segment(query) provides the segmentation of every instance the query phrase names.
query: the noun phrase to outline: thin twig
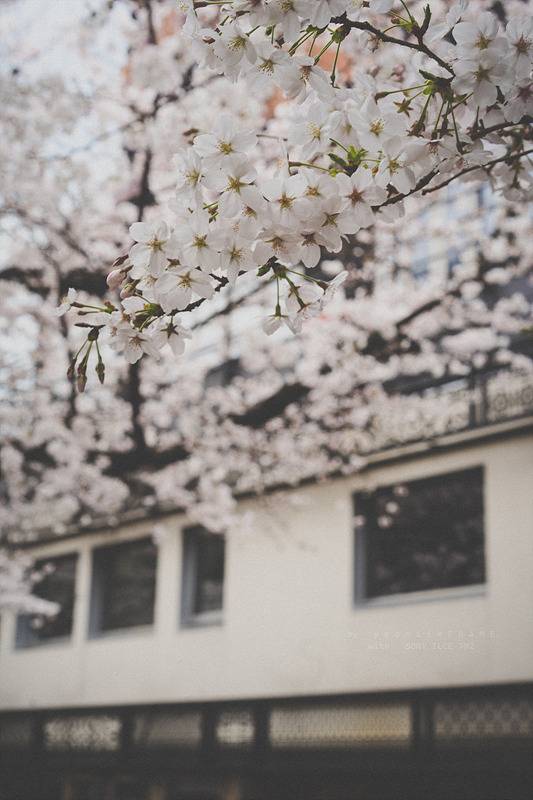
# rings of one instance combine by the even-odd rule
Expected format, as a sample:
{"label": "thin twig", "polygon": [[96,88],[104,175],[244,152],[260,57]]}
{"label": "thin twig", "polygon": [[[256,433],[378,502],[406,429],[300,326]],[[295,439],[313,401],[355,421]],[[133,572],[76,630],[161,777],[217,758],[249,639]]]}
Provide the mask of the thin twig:
{"label": "thin twig", "polygon": [[533,154],[533,149],[514,154],[509,154],[492,160],[483,164],[475,165],[468,167],[453,175],[444,181],[434,186],[427,188],[422,191],[423,196],[436,191],[448,185],[455,180],[464,175],[477,170],[483,170],[491,167],[499,163],[513,161],[527,156]]}
{"label": "thin twig", "polygon": [[421,40],[414,42],[388,35],[368,22],[354,21],[349,20],[342,16],[331,22],[339,22],[346,26],[370,33],[381,41],[409,48],[423,53],[433,60],[454,77],[454,71],[452,67],[429,48]]}

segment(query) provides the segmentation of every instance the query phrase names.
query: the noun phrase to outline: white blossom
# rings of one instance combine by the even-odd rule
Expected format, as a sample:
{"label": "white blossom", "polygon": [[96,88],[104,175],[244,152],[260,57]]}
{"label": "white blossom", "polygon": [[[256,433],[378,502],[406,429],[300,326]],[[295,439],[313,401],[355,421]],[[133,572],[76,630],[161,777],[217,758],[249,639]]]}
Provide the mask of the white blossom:
{"label": "white blossom", "polygon": [[519,76],[519,79],[530,77],[530,72],[533,59],[533,20],[531,16],[524,16],[511,18],[508,23],[506,29],[506,33],[513,59],[515,68]]}
{"label": "white blossom", "polygon": [[386,190],[375,183],[370,170],[360,169],[350,177],[343,173],[336,175],[336,181],[340,196],[347,200],[356,220],[358,227],[363,228],[372,225],[374,221],[374,214],[371,206],[378,206],[385,202],[387,195]]}
{"label": "white blossom", "polygon": [[71,309],[72,305],[77,299],[77,292],[74,288],[69,288],[66,297],[63,298],[59,306],[57,307],[56,312],[57,316],[62,316],[66,313]]}
{"label": "white blossom", "polygon": [[145,269],[153,276],[158,276],[166,266],[169,260],[179,256],[179,245],[165,222],[160,222],[153,224],[138,222],[130,226],[130,234],[137,243],[131,248],[129,256],[133,266],[132,277],[141,277]]}
{"label": "white blossom", "polygon": [[178,223],[175,229],[175,235],[180,244],[184,265],[188,267],[199,267],[207,272],[216,267],[218,259],[217,252],[214,246],[212,230],[209,223],[209,214],[205,211],[200,211],[189,215]]}
{"label": "white blossom", "polygon": [[241,131],[233,119],[228,115],[223,115],[215,127],[213,133],[199,134],[194,141],[194,150],[202,157],[206,159],[211,167],[216,166],[220,168],[227,159],[236,155],[242,155],[253,146],[256,140],[256,134],[251,131]]}
{"label": "white blossom", "polygon": [[193,294],[206,299],[210,299],[214,293],[212,282],[207,275],[198,269],[190,269],[185,267],[167,269],[157,280],[155,286],[155,296],[166,314],[173,310],[186,308],[191,301]]}

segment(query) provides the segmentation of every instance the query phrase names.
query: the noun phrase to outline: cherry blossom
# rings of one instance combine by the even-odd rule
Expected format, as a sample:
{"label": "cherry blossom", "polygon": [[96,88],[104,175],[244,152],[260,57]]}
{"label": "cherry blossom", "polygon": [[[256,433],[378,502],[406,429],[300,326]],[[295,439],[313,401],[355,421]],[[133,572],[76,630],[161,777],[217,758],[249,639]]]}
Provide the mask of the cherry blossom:
{"label": "cherry blossom", "polygon": [[185,267],[175,267],[169,269],[157,279],[154,289],[156,298],[165,312],[170,313],[172,309],[183,309],[190,303],[192,294],[208,299],[213,296],[214,290],[212,283],[208,276],[199,269],[189,269]]}
{"label": "cherry blossom", "polygon": [[213,232],[209,222],[209,215],[205,210],[194,215],[188,214],[183,221],[175,230],[175,237],[179,241],[185,264],[194,267],[199,267],[207,271],[213,268],[217,262],[217,252],[214,246]]}
{"label": "cherry blossom", "polygon": [[456,66],[456,78],[453,83],[454,87],[459,93],[471,94],[478,106],[484,108],[496,103],[498,96],[498,87],[506,85],[502,79],[507,75],[505,65],[501,61],[499,55],[489,48],[485,49],[480,49],[479,53],[460,61]]}
{"label": "cherry blossom", "polygon": [[217,124],[213,133],[202,134],[196,137],[194,143],[194,149],[201,157],[205,158],[210,167],[222,167],[225,161],[236,156],[245,154],[255,143],[255,133],[251,131],[240,131],[232,117],[224,115]]}
{"label": "cherry blossom", "polygon": [[224,26],[220,36],[216,39],[214,51],[217,57],[230,68],[236,66],[244,58],[252,65],[256,59],[256,51],[250,38],[244,30],[239,26],[238,21],[234,21]]}
{"label": "cherry blossom", "polygon": [[152,332],[145,334],[131,329],[121,328],[118,332],[111,344],[113,348],[123,353],[126,359],[131,364],[135,364],[145,353],[158,359],[159,353]]}
{"label": "cherry blossom", "polygon": [[136,222],[130,228],[130,234],[137,243],[131,249],[129,254],[133,265],[132,277],[141,277],[146,269],[151,276],[159,276],[170,259],[177,257],[179,252],[177,242],[170,232],[166,223],[162,222],[156,225],[152,225],[142,222]]}
{"label": "cherry blossom", "polygon": [[207,183],[208,187],[221,192],[218,202],[218,212],[221,217],[228,218],[233,218],[243,210],[243,206],[258,209],[261,204],[261,196],[258,190],[253,185],[256,175],[255,171],[248,162],[232,159],[227,161],[221,169],[216,172],[210,174]]}
{"label": "cherry blossom", "polygon": [[519,76],[525,78],[529,73],[531,66],[533,47],[533,18],[530,16],[512,18],[508,23],[506,29],[506,34],[513,58],[515,62],[514,66]]}
{"label": "cherry blossom", "polygon": [[60,304],[56,310],[57,316],[62,316],[70,310],[77,297],[77,292],[74,288],[69,288],[66,297],[62,300]]}
{"label": "cherry blossom", "polygon": [[388,195],[386,190],[375,183],[369,170],[356,172],[351,177],[341,172],[335,177],[340,196],[347,200],[359,227],[368,227],[374,223],[374,215],[371,207],[384,203]]}

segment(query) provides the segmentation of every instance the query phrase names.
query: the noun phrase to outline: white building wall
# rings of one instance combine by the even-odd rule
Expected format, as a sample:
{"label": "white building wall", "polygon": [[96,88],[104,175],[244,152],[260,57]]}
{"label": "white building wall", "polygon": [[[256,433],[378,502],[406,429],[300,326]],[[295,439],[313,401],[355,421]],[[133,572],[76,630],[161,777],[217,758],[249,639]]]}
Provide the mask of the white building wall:
{"label": "white building wall", "polygon": [[[151,533],[152,525],[136,523],[116,533],[95,534],[35,549],[38,557],[79,550],[77,592],[73,635],[69,643],[55,643],[19,650],[14,649],[15,619],[6,613],[2,619],[0,649],[0,708],[85,706],[369,691],[533,680],[533,434],[394,464],[376,466],[361,475],[298,490],[296,504],[279,499],[274,512],[253,501],[243,505],[256,512],[249,530],[231,534],[227,540],[224,623],[215,627],[179,628],[179,589],[181,573],[181,529],[187,521],[178,515],[164,520],[168,533],[160,546],[154,627],[88,638],[91,547]],[[479,465],[485,467],[485,527],[487,582],[484,588],[437,591],[356,606],[353,601],[353,554],[352,491],[404,481]]]}

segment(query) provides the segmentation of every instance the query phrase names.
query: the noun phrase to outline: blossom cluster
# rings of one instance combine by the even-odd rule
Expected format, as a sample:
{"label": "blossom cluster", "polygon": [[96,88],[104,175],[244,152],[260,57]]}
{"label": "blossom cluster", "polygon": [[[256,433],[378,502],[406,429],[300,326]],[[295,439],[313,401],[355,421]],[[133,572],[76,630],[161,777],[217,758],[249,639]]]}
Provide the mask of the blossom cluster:
{"label": "blossom cluster", "polygon": [[57,603],[46,600],[32,594],[32,587],[45,577],[52,569],[51,565],[46,564],[39,569],[35,569],[31,557],[21,552],[0,548],[0,611],[11,609],[28,614],[36,614],[41,618],[51,616],[58,613],[60,607]]}
{"label": "blossom cluster", "polygon": [[[239,81],[243,92],[282,90],[292,117],[270,163],[257,159],[258,137],[276,135],[246,128],[232,114],[224,114],[209,131],[192,131],[191,141],[174,156],[178,190],[170,209],[173,221],[137,222],[129,230],[135,242],[127,257],[118,260],[107,280],[111,289],[120,289],[121,306],[108,303],[93,319],[84,354],[77,367],[78,383],[83,389],[88,355],[104,327],[114,345],[132,364],[145,353],[156,355],[166,343],[179,355],[190,335],[180,315],[195,308],[250,270],[275,285],[273,312],[262,324],[269,335],[284,324],[297,333],[306,319],[319,314],[345,276],[344,272],[328,283],[310,274],[324,253],[337,254],[348,238],[373,224],[377,215],[386,221],[401,216],[403,199],[417,191],[431,192],[457,178],[487,178],[513,200],[532,191],[527,122],[532,109],[533,20],[527,17],[510,19],[504,29],[492,13],[469,13],[467,0],[455,4],[443,20],[434,22],[429,5],[417,19],[404,2],[341,0],[237,0],[224,4],[213,21],[213,4],[187,0],[180,5],[187,16],[184,29],[191,38],[196,58],[202,65],[234,82]],[[414,58],[379,78],[363,73],[348,84],[341,76],[342,55],[350,50],[353,36],[362,39],[369,53],[374,47],[410,48]],[[103,381],[103,363],[98,349],[97,373]],[[200,19],[204,7],[209,7],[209,27]]]}

